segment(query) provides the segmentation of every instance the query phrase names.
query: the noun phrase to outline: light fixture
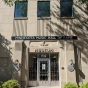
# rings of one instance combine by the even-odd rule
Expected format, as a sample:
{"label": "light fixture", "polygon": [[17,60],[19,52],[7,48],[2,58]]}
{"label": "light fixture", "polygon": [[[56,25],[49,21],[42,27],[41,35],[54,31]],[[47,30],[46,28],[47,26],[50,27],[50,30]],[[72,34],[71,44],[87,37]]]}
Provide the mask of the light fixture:
{"label": "light fixture", "polygon": [[71,65],[73,65],[73,60],[71,59],[69,60]]}
{"label": "light fixture", "polygon": [[19,61],[17,58],[14,62],[13,66],[16,71],[19,71],[20,70]]}
{"label": "light fixture", "polygon": [[53,58],[57,58],[54,54]]}
{"label": "light fixture", "polygon": [[19,64],[19,60],[17,58],[14,62],[14,64]]}
{"label": "light fixture", "polygon": [[67,67],[70,72],[73,72],[74,70],[74,64],[72,59],[68,60],[70,61],[70,65],[67,66],[69,67]]}
{"label": "light fixture", "polygon": [[34,55],[33,58],[36,58]]}

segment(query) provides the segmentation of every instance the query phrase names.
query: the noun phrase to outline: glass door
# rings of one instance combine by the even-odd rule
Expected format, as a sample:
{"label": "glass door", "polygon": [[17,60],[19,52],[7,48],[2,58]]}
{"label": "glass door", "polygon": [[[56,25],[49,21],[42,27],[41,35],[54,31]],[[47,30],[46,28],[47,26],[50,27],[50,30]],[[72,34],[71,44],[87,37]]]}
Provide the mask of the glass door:
{"label": "glass door", "polygon": [[39,85],[40,86],[49,86],[50,84],[50,61],[48,57],[48,59],[46,58],[42,59],[44,58],[36,60],[38,61],[37,68],[38,69],[37,72],[37,77]]}

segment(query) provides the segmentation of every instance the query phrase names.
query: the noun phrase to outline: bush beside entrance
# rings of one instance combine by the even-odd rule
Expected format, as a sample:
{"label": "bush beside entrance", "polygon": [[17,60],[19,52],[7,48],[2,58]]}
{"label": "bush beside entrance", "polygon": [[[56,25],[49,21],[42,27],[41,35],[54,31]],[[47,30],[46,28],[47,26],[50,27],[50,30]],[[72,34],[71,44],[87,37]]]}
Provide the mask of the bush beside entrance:
{"label": "bush beside entrance", "polygon": [[88,88],[88,82],[86,83],[81,85],[80,88]]}
{"label": "bush beside entrance", "polygon": [[64,86],[64,88],[78,88],[78,86],[76,84],[68,82],[68,84],[67,82]]}
{"label": "bush beside entrance", "polygon": [[18,81],[14,80],[9,80],[5,82],[3,83],[4,82],[0,82],[0,88],[20,88],[20,83],[19,85]]}
{"label": "bush beside entrance", "polygon": [[84,84],[83,85],[82,83],[80,87],[76,86],[78,85],[70,82],[69,82],[65,84],[64,87],[65,88],[88,88],[88,82]]}
{"label": "bush beside entrance", "polygon": [[2,83],[0,80],[0,88],[2,88],[3,81]]}

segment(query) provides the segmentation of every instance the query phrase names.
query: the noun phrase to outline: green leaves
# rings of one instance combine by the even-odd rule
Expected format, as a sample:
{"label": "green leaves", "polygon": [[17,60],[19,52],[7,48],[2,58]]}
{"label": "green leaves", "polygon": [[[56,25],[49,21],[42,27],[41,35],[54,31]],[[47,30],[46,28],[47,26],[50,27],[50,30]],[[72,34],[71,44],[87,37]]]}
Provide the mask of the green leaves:
{"label": "green leaves", "polygon": [[86,83],[81,85],[80,88],[88,88],[88,82]]}
{"label": "green leaves", "polygon": [[4,82],[2,86],[2,88],[20,88],[20,86],[16,80],[7,80],[9,81]]}
{"label": "green leaves", "polygon": [[68,82],[68,84],[67,82],[64,86],[64,88],[78,88],[78,86],[76,84]]}
{"label": "green leaves", "polygon": [[87,1],[88,1],[88,0],[78,0],[79,2],[84,3]]}
{"label": "green leaves", "polygon": [[3,82],[0,81],[0,88],[4,88],[2,86]]}
{"label": "green leaves", "polygon": [[[78,88],[78,87],[76,84],[69,82],[65,84],[64,87],[65,88]],[[88,88],[88,82],[84,84],[81,84],[81,86],[79,88]]]}
{"label": "green leaves", "polygon": [[16,3],[14,2],[19,0],[17,0],[2,0],[4,1],[6,5],[13,6],[13,4]]}

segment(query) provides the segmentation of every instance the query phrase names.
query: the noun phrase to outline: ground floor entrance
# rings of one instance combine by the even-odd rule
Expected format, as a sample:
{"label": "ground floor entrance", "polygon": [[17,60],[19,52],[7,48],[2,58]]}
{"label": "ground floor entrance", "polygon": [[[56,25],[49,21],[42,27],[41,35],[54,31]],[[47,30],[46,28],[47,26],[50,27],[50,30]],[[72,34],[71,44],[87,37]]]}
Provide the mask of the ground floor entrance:
{"label": "ground floor entrance", "polygon": [[29,63],[29,86],[59,86],[59,53],[32,53],[30,54]]}
{"label": "ground floor entrance", "polygon": [[50,59],[48,58],[42,59],[40,57],[37,61],[38,65],[37,63],[38,67],[37,65],[38,68],[37,69],[37,78],[40,86],[46,85],[50,85]]}

